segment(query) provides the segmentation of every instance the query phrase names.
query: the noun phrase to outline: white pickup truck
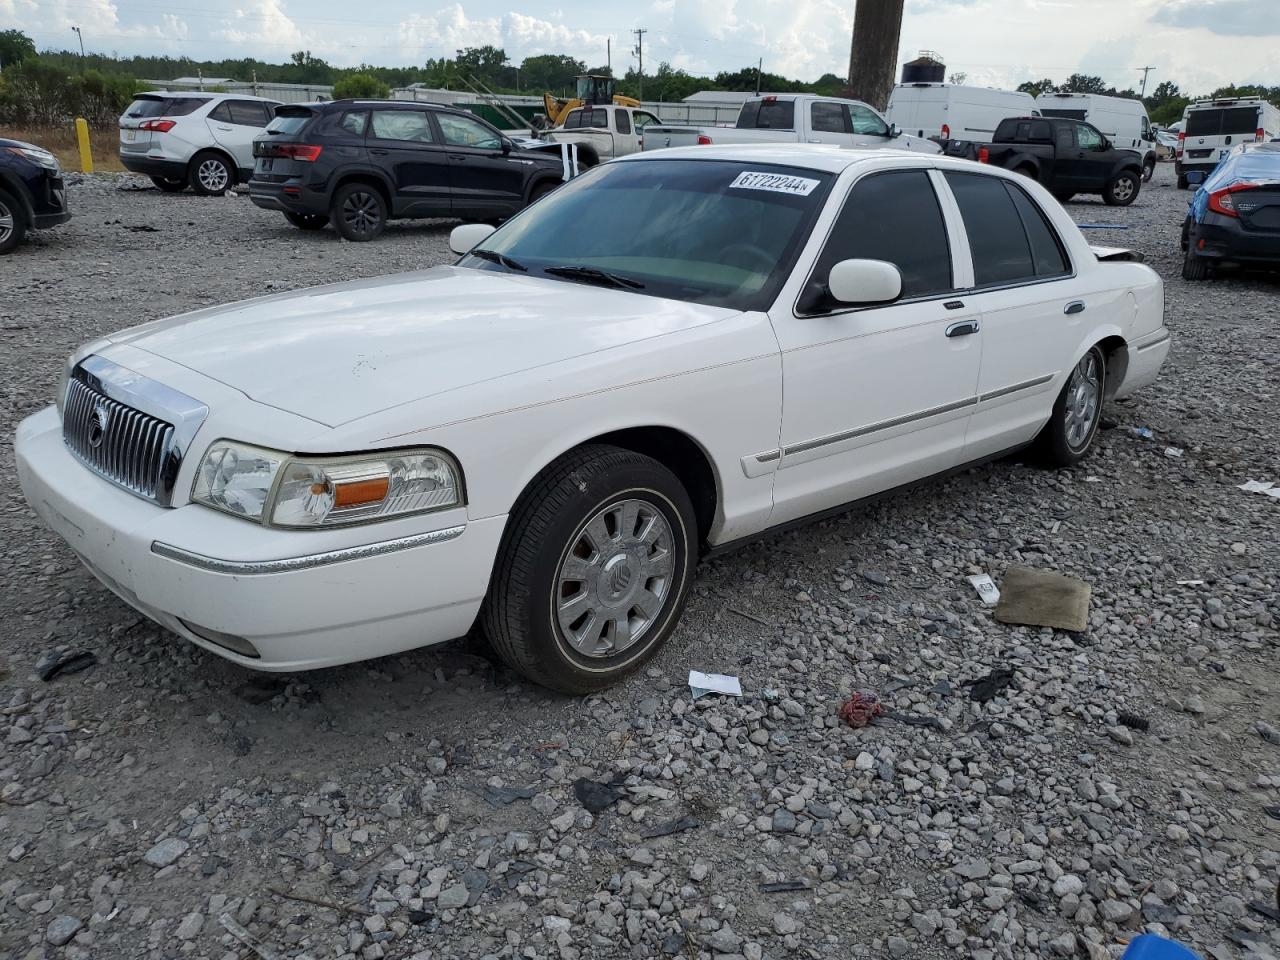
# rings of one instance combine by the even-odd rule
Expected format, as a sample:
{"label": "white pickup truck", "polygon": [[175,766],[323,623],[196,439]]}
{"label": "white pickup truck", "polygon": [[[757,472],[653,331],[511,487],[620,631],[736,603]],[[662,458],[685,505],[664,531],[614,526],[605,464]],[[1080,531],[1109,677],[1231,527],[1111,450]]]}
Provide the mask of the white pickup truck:
{"label": "white pickup truck", "polygon": [[753,98],[744,102],[735,127],[651,125],[646,128],[642,148],[646,151],[690,145],[787,142],[894,148],[936,154],[942,149],[933,141],[904,134],[868,105],[858,101],[804,94],[779,94]]}
{"label": "white pickup truck", "polygon": [[588,105],[571,110],[566,116],[563,124],[544,132],[540,138],[543,142],[577,144],[579,165],[585,167],[640,151],[643,131],[649,126],[660,122],[653,113],[639,108],[610,104],[600,105]]}

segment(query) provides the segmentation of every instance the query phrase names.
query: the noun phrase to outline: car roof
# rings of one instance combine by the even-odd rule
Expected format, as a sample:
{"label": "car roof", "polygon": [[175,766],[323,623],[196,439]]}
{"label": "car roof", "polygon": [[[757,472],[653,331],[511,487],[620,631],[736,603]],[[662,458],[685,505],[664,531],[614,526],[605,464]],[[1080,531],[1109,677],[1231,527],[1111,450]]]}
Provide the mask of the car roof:
{"label": "car roof", "polygon": [[134,99],[149,97],[160,97],[172,99],[192,98],[196,97],[208,100],[217,99],[231,99],[257,101],[267,103],[280,103],[278,101],[268,98],[235,92],[148,90],[135,94]]}
{"label": "car roof", "polygon": [[690,159],[745,163],[764,163],[803,168],[838,174],[853,166],[875,160],[912,160],[925,162],[911,165],[933,164],[946,169],[958,169],[983,173],[1005,173],[1004,169],[979,165],[967,160],[920,152],[885,148],[860,148],[829,145],[779,143],[775,144],[708,145],[668,148],[657,151],[636,153],[611,161],[615,163],[660,161],[666,159]]}

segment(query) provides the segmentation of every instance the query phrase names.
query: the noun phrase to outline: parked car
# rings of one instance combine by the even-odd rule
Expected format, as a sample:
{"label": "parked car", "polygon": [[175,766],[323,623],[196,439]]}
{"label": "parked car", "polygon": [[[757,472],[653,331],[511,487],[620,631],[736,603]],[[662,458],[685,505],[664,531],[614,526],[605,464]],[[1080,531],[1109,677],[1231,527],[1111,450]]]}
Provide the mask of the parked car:
{"label": "parked car", "polygon": [[1182,120],[1183,128],[1179,135],[1175,166],[1179,189],[1189,186],[1187,174],[1194,172],[1209,174],[1233,147],[1243,142],[1263,143],[1280,137],[1280,109],[1264,99],[1253,97],[1239,97],[1194,102],[1185,109]]}
{"label": "parked car", "polygon": [[920,138],[980,144],[990,142],[1000,121],[1007,118],[1034,115],[1036,106],[1034,98],[1029,93],[991,88],[932,82],[897,83],[891,92],[885,116],[891,124]]}
{"label": "parked car", "polygon": [[1043,183],[1063,203],[1078,193],[1100,194],[1108,205],[1129,205],[1138,197],[1143,177],[1141,164],[1133,151],[1118,149],[1091,124],[1070,119],[1024,117],[1001,121],[990,146],[979,149],[979,162],[1007,168]]}
{"label": "parked car", "polygon": [[1139,157],[1144,180],[1149,181],[1153,175],[1157,159],[1155,134],[1152,128],[1143,101],[1135,98],[1079,93],[1041,93],[1034,99],[1040,115],[1085,121],[1095,127],[1118,149],[1133,151]]}
{"label": "parked car", "polygon": [[[1191,200],[1182,233],[1182,248],[1185,252],[1182,277],[1190,281],[1206,280],[1212,268],[1224,263],[1280,266],[1280,143],[1242,143],[1234,147],[1197,189]],[[1197,178],[1204,175],[1197,173],[1190,174]]]}
{"label": "parked car", "polygon": [[862,102],[804,94],[780,94],[753,98],[744,102],[735,127],[705,127],[652,124],[647,128],[642,150],[649,151],[679,146],[749,143],[820,143],[865,147],[888,147],[930,154],[941,153],[941,148],[930,140],[905,134],[891,125],[873,108]]}
{"label": "parked car", "polygon": [[0,255],[9,254],[21,244],[30,230],[50,228],[68,221],[71,217],[66,200],[65,189],[57,159],[52,153],[36,145],[16,140],[0,138]]}
{"label": "parked car", "polygon": [[391,218],[448,217],[482,220],[507,218],[560,185],[566,173],[560,155],[525,149],[474,114],[426,103],[373,100],[342,100],[323,103],[283,105],[255,145],[256,166],[249,187],[251,202],[265,209],[282,211],[289,222],[302,229],[318,230],[330,222],[341,236],[351,241],[367,241],[380,235]]}
{"label": "parked car", "polygon": [[477,620],[501,657],[534,681],[571,693],[601,689],[642,664],[675,630],[700,555],[912,482],[1034,443],[1045,463],[1070,467],[1090,452],[1104,403],[1153,382],[1169,350],[1160,277],[1125,251],[1095,251],[1049,193],[1033,181],[966,161],[889,152],[779,144],[775,147],[706,147],[633,155],[591,169],[498,228],[463,224],[450,237],[458,264],[282,294],[150,323],[83,346],[69,358],[57,404],[22,422],[15,440],[18,479],[29,503],[115,593],[178,635],[248,668],[292,671],[375,657],[464,635]]}
{"label": "parked car", "polygon": [[585,167],[640,151],[646,126],[660,124],[659,119],[649,111],[639,108],[611,105],[588,105],[568,112],[562,125],[543,132],[540,139],[547,143],[577,145],[580,164]]}
{"label": "parked car", "polygon": [[189,186],[195,193],[206,196],[221,195],[237,183],[248,179],[253,166],[253,142],[272,119],[278,101],[234,94],[171,92],[140,93],[120,118],[120,161],[127,170],[148,176],[159,189],[177,193]]}

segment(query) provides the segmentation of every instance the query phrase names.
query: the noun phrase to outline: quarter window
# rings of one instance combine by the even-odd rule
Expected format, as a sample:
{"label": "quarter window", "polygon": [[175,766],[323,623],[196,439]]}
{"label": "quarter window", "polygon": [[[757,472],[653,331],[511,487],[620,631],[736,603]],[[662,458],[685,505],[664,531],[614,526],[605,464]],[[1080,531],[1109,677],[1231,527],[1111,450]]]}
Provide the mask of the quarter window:
{"label": "quarter window", "polygon": [[844,106],[836,103],[816,101],[811,106],[811,127],[814,132],[846,133],[846,119]]}
{"label": "quarter window", "polygon": [[1029,242],[1036,278],[1045,278],[1064,275],[1070,272],[1070,267],[1060,241],[1040,207],[1016,184],[1005,182],[1004,186],[1013,200]]}
{"label": "quarter window", "polygon": [[374,110],[371,114],[371,131],[373,136],[380,139],[424,143],[434,143],[434,137],[426,113],[422,111],[404,110]]}
{"label": "quarter window", "polygon": [[477,120],[467,117],[451,114],[441,113],[437,115],[445,142],[450,145],[471,147],[481,149],[500,149],[502,144],[500,137],[491,129]]}
{"label": "quarter window", "polygon": [[897,171],[871,175],[857,182],[846,199],[799,304],[801,312],[817,312],[837,306],[826,298],[826,280],[834,264],[847,259],[877,259],[896,264],[902,276],[902,298],[911,298],[943,293],[953,288],[950,252],[942,212],[926,171]]}
{"label": "quarter window", "polygon": [[976,288],[1030,281],[1069,273],[1069,267],[1059,241],[1036,204],[1018,187],[998,177],[978,174],[946,173],[946,178],[958,205],[965,226],[973,261]]}

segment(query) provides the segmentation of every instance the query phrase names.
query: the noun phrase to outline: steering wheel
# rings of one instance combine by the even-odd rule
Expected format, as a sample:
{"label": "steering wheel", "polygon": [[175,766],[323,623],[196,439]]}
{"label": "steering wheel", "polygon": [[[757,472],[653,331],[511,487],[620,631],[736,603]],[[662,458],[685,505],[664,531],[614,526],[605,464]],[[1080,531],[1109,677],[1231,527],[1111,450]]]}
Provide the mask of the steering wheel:
{"label": "steering wheel", "polygon": [[763,273],[768,274],[776,267],[778,258],[756,245],[744,242],[738,242],[730,245],[723,250],[721,255],[724,260],[731,263],[735,262],[734,252],[745,254],[747,258],[755,261],[763,267]]}

